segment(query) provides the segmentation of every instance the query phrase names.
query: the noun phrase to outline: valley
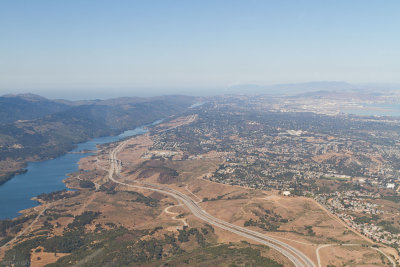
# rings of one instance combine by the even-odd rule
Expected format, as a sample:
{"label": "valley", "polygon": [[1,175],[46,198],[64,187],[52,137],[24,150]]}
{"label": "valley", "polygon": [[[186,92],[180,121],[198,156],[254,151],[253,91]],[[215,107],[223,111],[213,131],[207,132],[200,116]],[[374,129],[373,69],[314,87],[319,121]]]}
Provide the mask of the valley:
{"label": "valley", "polygon": [[[80,159],[79,172],[73,174],[65,181],[68,187],[79,190],[72,192],[61,192],[40,196],[43,206],[24,211],[21,221],[14,226],[4,226],[3,243],[36,220],[28,230],[2,248],[3,263],[13,259],[32,262],[33,266],[60,266],[85,261],[88,265],[105,264],[110,261],[126,260],[124,264],[146,264],[153,267],[165,261],[177,265],[206,262],[218,262],[218,256],[209,254],[209,247],[219,246],[224,252],[245,250],[261,257],[263,262],[287,266],[320,266],[345,264],[394,266],[398,256],[395,249],[376,242],[362,235],[305,193],[293,197],[290,180],[279,187],[255,187],[250,183],[236,184],[210,179],[221,171],[221,166],[245,166],[254,173],[251,162],[239,165],[229,148],[239,148],[225,142],[224,149],[202,146],[202,151],[190,147],[199,143],[193,139],[205,135],[211,141],[213,131],[199,131],[195,126],[201,124],[203,113],[206,109],[209,117],[213,108],[204,105],[196,110],[190,110],[187,115],[171,118],[151,128],[149,133],[100,146],[97,154]],[[149,248],[143,243],[143,254],[125,256],[136,250],[143,240],[152,244]],[[117,243],[128,245],[118,257],[114,256]],[[190,142],[179,138],[180,132],[190,130],[194,133],[184,135],[192,138]],[[192,253],[204,256],[200,258],[187,258]],[[289,190],[292,194],[288,196],[282,195],[282,190]],[[332,185],[348,181],[328,181]],[[225,127],[221,120],[218,127]],[[232,258],[226,254],[225,261]],[[219,119],[224,114],[219,110]],[[241,146],[249,151],[249,146]],[[159,251],[149,251],[150,247]],[[41,216],[37,217],[38,212],[42,212]]]}
{"label": "valley", "polygon": [[[117,135],[127,130],[133,129],[141,125],[148,124],[160,119],[182,112],[196,101],[194,97],[172,96],[148,98],[125,98],[100,101],[72,101],[50,100],[32,94],[12,96],[0,97],[0,110],[5,114],[13,114],[13,116],[2,116],[5,120],[0,120],[0,184],[6,182],[16,174],[24,172],[27,162],[48,160],[64,154],[76,147],[78,143],[82,143],[97,137]],[[37,109],[42,106],[42,110]]]}

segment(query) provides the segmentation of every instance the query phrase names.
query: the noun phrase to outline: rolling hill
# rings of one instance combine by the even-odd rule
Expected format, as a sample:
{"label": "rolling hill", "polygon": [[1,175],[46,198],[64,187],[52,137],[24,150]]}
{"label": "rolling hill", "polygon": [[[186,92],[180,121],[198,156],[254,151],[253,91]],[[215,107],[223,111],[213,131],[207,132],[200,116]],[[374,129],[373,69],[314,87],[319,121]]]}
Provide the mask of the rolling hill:
{"label": "rolling hill", "polygon": [[[0,126],[0,183],[10,179],[14,173],[19,172],[27,161],[43,160],[55,157],[73,149],[76,144],[101,136],[117,134],[125,130],[132,129],[140,125],[150,123],[156,120],[183,112],[196,101],[194,97],[178,96],[168,96],[152,98],[120,98],[112,100],[88,101],[82,101],[78,104],[69,102],[61,103],[33,95],[24,95],[22,96],[7,96],[1,98],[6,108],[1,109],[2,119]],[[18,103],[16,106],[11,103]]]}

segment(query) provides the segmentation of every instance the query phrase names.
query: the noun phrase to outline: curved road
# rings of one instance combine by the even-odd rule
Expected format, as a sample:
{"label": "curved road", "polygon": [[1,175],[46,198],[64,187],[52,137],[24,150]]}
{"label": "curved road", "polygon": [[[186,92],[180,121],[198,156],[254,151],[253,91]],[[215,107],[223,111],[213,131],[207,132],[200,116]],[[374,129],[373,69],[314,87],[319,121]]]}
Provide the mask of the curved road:
{"label": "curved road", "polygon": [[117,158],[117,154],[123,149],[127,142],[128,141],[124,141],[111,151],[109,155],[110,165],[108,178],[114,182],[129,187],[140,188],[158,192],[169,195],[182,202],[198,218],[208,223],[223,229],[237,234],[273,248],[288,258],[297,267],[315,267],[315,264],[305,255],[300,251],[293,247],[281,241],[263,234],[224,221],[212,216],[205,211],[190,197],[176,190],[164,186],[147,183],[135,182],[135,185],[126,183],[115,179],[114,175],[120,178],[121,162]]}

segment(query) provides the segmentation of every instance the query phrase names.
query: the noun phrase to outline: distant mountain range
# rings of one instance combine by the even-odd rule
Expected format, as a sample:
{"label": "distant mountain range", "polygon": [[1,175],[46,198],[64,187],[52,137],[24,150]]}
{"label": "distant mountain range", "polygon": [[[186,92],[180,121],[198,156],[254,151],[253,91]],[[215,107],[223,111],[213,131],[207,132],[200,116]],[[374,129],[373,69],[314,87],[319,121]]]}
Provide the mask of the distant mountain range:
{"label": "distant mountain range", "polygon": [[318,81],[316,82],[299,83],[287,84],[265,85],[247,84],[241,84],[229,87],[226,90],[227,93],[232,94],[261,94],[282,95],[294,95],[311,93],[316,92],[343,92],[366,93],[388,92],[400,89],[400,84],[351,84],[346,82],[330,81]]}
{"label": "distant mountain range", "polygon": [[244,84],[232,86],[227,89],[230,93],[235,94],[262,94],[285,95],[290,95],[303,93],[323,90],[327,91],[348,90],[352,90],[357,87],[345,82],[322,82],[315,82],[301,83],[287,84],[265,85],[266,86],[251,84]]}
{"label": "distant mountain range", "polygon": [[365,101],[374,101],[378,100],[380,96],[384,96],[384,94],[382,93],[374,93],[358,91],[313,91],[315,92],[311,92],[299,94],[287,97],[290,98],[300,98],[319,99],[344,100]]}

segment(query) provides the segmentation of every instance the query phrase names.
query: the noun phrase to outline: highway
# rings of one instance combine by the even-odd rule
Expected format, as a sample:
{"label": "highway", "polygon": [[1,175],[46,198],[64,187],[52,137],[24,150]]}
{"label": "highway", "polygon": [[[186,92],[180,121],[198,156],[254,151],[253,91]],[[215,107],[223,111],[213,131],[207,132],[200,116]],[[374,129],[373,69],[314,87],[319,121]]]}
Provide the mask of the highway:
{"label": "highway", "polygon": [[281,241],[261,233],[244,228],[219,219],[209,214],[205,211],[190,197],[178,191],[165,186],[158,185],[142,182],[135,181],[134,184],[127,183],[116,179],[116,177],[123,179],[120,173],[121,167],[121,161],[118,160],[117,155],[123,149],[127,142],[125,140],[112,150],[109,155],[110,165],[108,176],[109,179],[114,182],[128,187],[139,188],[150,190],[172,196],[179,202],[183,203],[196,217],[210,224],[220,228],[226,230],[275,249],[286,257],[297,267],[315,267],[316,265],[305,255],[300,251],[293,247]]}

